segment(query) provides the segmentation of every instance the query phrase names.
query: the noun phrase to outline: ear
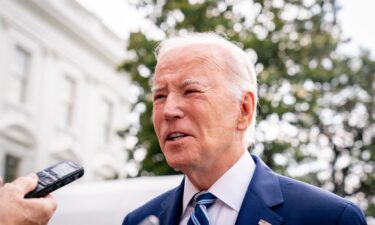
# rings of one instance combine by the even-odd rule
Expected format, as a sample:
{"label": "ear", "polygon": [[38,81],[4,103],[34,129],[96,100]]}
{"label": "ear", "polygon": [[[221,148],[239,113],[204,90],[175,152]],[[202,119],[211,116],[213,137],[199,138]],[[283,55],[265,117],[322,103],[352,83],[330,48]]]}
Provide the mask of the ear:
{"label": "ear", "polygon": [[241,114],[239,117],[237,125],[237,129],[245,131],[248,128],[253,121],[253,116],[255,112],[255,106],[256,108],[255,101],[255,97],[253,93],[251,92],[246,92],[246,93],[240,103],[240,108]]}

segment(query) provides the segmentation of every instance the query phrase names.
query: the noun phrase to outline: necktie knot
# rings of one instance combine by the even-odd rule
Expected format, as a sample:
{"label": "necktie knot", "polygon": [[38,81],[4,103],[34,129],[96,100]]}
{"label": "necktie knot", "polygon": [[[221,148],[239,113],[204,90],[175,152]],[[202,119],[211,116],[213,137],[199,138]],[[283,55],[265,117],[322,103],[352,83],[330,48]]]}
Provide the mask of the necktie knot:
{"label": "necktie knot", "polygon": [[216,200],[217,199],[216,196],[215,196],[209,192],[205,191],[204,191],[197,193],[194,197],[195,203],[199,205],[203,205],[207,207],[207,208],[211,206]]}
{"label": "necktie knot", "polygon": [[211,206],[213,205],[217,198],[212,194],[206,191],[203,191],[198,193],[194,196],[194,200],[196,204],[194,208],[190,218],[188,222],[188,225],[209,225],[209,218],[207,213],[207,209]]}

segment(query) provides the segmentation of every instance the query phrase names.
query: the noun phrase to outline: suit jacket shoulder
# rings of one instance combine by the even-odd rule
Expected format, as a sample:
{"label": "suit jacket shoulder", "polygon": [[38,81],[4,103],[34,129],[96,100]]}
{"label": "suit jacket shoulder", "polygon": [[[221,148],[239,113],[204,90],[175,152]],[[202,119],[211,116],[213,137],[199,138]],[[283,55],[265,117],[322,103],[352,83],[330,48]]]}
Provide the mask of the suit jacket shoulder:
{"label": "suit jacket shoulder", "polygon": [[345,199],[319,188],[293,179],[278,175],[265,165],[262,160],[255,156],[252,157],[256,163],[256,168],[243,202],[236,224],[236,225],[249,224],[257,225],[262,220],[266,221],[270,224],[275,225],[317,225],[366,225],[363,212],[357,206]]}
{"label": "suit jacket shoulder", "polygon": [[[306,221],[304,224],[366,224],[363,213],[356,205],[345,199],[322,189],[287,177],[278,176],[280,185],[285,203],[274,208],[275,212],[285,215],[283,219],[290,218],[287,220]],[[314,221],[314,223],[308,222],[309,221]]]}

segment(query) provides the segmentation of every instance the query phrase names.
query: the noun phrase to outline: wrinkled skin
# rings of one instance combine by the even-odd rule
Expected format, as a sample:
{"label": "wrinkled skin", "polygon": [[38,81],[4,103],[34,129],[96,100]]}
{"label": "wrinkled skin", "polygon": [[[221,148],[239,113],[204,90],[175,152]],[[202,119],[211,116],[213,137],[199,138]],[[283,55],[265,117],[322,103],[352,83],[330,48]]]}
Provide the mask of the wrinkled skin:
{"label": "wrinkled skin", "polygon": [[244,151],[244,132],[250,124],[255,107],[254,96],[251,92],[245,93],[242,100],[237,100],[228,87],[228,71],[223,67],[226,52],[218,46],[190,46],[186,49],[173,49],[163,55],[159,60],[155,70],[155,77],[153,85],[153,117],[154,127],[162,150],[169,165],[174,168],[182,171],[194,184],[199,189],[207,189],[240,158]]}

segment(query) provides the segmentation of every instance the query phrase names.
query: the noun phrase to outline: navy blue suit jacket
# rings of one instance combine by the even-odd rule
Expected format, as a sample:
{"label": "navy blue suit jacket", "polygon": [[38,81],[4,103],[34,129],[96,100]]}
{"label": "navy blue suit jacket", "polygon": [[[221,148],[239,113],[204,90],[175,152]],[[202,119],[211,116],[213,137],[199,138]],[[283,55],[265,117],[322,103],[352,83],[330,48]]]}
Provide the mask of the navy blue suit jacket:
{"label": "navy blue suit jacket", "polygon": [[[255,156],[252,156],[256,164],[256,168],[252,179],[246,193],[235,225],[258,225],[258,222],[262,219],[273,225],[363,225],[367,224],[362,211],[355,205],[349,201],[316,187],[285,177],[275,174],[270,168],[266,166],[262,160]],[[145,218],[150,215],[154,215],[158,217],[161,225],[178,225],[182,211],[182,201],[184,181],[179,186],[159,196],[137,209],[127,215],[123,221],[123,225],[138,225]],[[234,192],[236,187],[232,187]]]}

